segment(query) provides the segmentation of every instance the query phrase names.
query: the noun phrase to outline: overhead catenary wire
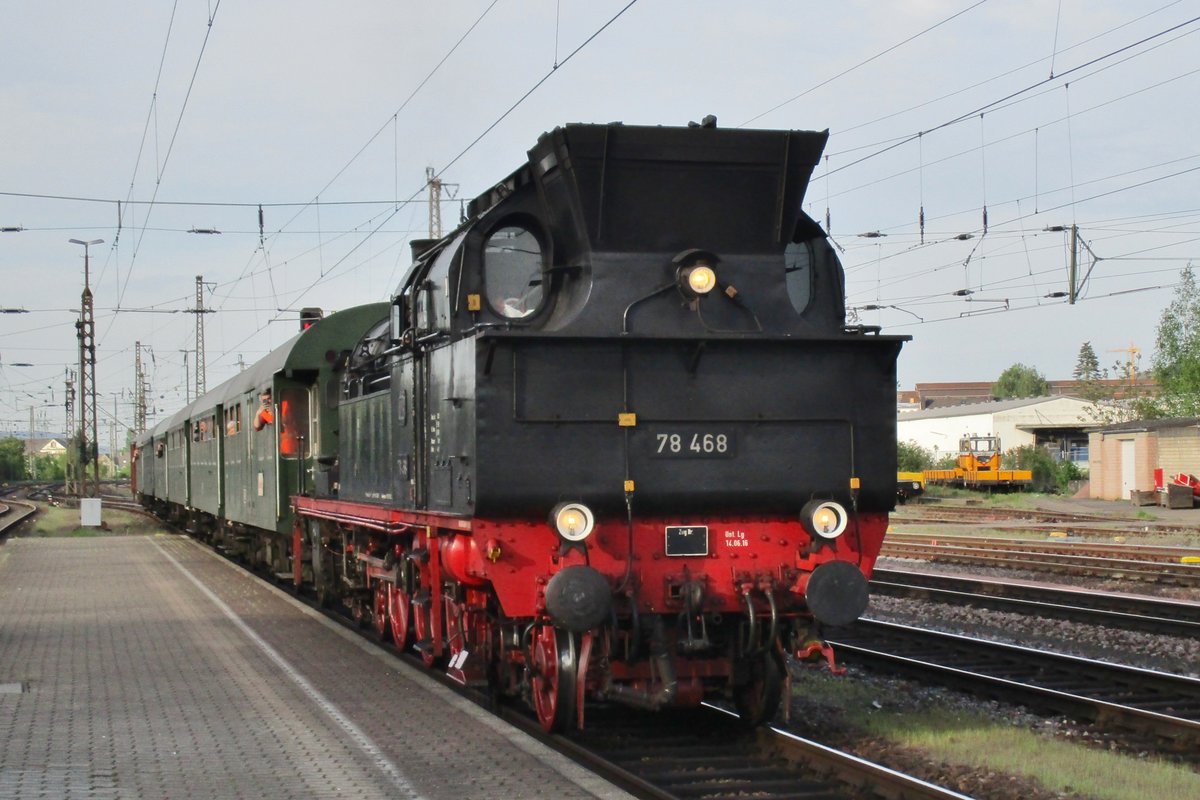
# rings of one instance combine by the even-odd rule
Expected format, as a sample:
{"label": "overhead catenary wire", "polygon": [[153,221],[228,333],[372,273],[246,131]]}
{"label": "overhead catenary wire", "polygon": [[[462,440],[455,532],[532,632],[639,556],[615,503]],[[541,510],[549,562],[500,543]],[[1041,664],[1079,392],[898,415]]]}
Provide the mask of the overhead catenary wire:
{"label": "overhead catenary wire", "polygon": [[[329,266],[351,242],[344,239],[340,242],[331,246],[328,238],[324,242],[326,249],[323,256],[318,249],[303,251],[307,253],[312,253],[315,257],[304,263],[300,261],[301,255],[290,251],[304,249],[295,245],[297,240],[289,240],[285,238],[290,234],[301,234],[308,235],[308,232],[299,230],[300,227],[313,228],[310,219],[310,224],[298,226],[293,223],[285,229],[281,228],[274,233],[279,237],[275,241],[276,252],[271,257],[268,265],[264,267],[264,262],[261,258],[250,262],[250,268],[247,272],[247,279],[241,287],[229,287],[222,291],[227,291],[231,288],[225,307],[232,312],[236,310],[235,306],[242,305],[241,299],[258,295],[266,296],[264,289],[268,275],[273,269],[276,281],[280,281],[280,275],[285,276],[279,284],[281,295],[281,305],[288,305],[286,292],[295,292],[303,289],[307,279],[320,272],[325,273],[329,272]],[[1011,260],[1007,266],[1011,266],[1013,257],[1017,255],[1017,251],[1021,251],[1022,271],[1028,273],[1029,265],[1029,254],[1033,253],[1035,258],[1045,258],[1045,254],[1039,252],[1035,245],[1041,244],[1036,240],[1036,232],[1026,231],[1006,232],[999,228],[999,218],[1004,216],[1005,208],[1004,191],[994,191],[995,197],[990,197],[988,203],[993,219],[989,236],[992,240],[989,249],[999,247],[1004,240],[1002,237],[1011,236],[1014,248],[1009,251],[1007,257]],[[924,191],[925,187],[921,185],[921,202],[923,206],[929,200],[931,215],[927,227],[930,239],[947,238],[956,232],[944,221],[950,218],[942,213],[948,206],[952,207],[960,203],[946,203],[941,187],[935,182],[930,184],[931,193]],[[1069,182],[1048,180],[1046,176],[1052,173],[1045,169],[1046,165],[1052,163],[1054,152],[1046,145],[1054,140],[1046,137],[1046,132],[1042,130],[1042,144],[1041,157],[1046,162],[1041,164],[1042,173],[1035,181],[1033,196],[1036,198],[1046,191],[1044,198],[1049,200],[1051,205],[1062,200],[1062,195],[1054,195],[1052,190],[1048,190],[1043,187],[1043,181],[1046,187],[1053,187],[1056,183],[1064,187],[1074,187],[1080,198],[1089,193],[1078,188],[1085,185],[1088,181],[1078,182],[1073,177]],[[368,247],[364,247],[349,258],[344,267],[334,274],[334,279],[343,278],[364,264],[365,260],[380,255],[374,251],[378,249],[377,244],[372,244]],[[986,147],[992,151],[988,156],[987,160],[992,168],[992,177],[1000,178],[1002,173],[1008,166],[1000,148],[993,147],[994,143],[1003,139],[989,141],[980,135],[980,148]],[[350,230],[354,225],[330,225],[330,218],[335,215],[325,213],[325,209],[321,209],[322,219],[318,229],[323,237],[329,237],[333,235],[332,228],[337,227],[347,229],[346,236],[351,237],[356,241],[365,231],[366,227],[361,227],[357,230]],[[1085,112],[1078,110],[1085,95],[1081,94],[1083,77],[1078,73],[1071,79],[1079,88],[1074,92],[1075,96],[1071,104],[1076,107],[1071,117],[1074,122],[1076,134],[1088,123],[1083,121],[1081,115]],[[914,243],[915,238],[902,240],[898,234],[895,239],[886,244],[894,246],[876,247],[876,255],[882,253],[883,258],[882,262],[885,266],[883,277],[886,282],[892,269],[887,268],[889,249],[895,250],[900,244],[910,245]],[[930,244],[940,249],[926,251],[930,254],[926,257],[929,261],[936,260],[956,247],[961,247],[958,263],[961,263],[961,256],[970,245],[964,247],[954,244],[950,241],[939,240]],[[416,227],[396,224],[403,221],[402,216],[391,223],[386,223],[374,237],[375,243],[385,238],[389,243],[397,227]],[[1019,199],[1015,201],[1019,205],[1014,213],[1014,217],[1022,228],[1027,227],[1024,221],[1028,219],[1031,207],[1040,213],[1038,204],[1022,204]],[[930,153],[921,155],[922,166],[926,167],[938,161],[924,161],[929,156],[936,158],[941,154],[929,145],[941,144],[937,140],[926,137],[927,141],[919,141],[918,147],[923,146]],[[379,208],[383,208],[385,202],[394,209],[402,198],[399,191],[402,185],[399,174],[399,169],[397,169],[393,187],[392,196],[387,201],[381,201]],[[1067,54],[1072,52],[1070,47],[1059,48],[1060,36],[1056,26],[1055,33],[1055,44],[1051,51],[1050,59],[1056,56],[1060,61],[1066,61]],[[1091,165],[1080,157],[1084,154],[1080,149],[1076,153],[1077,166],[1080,170],[1079,178],[1089,178],[1088,170]],[[398,151],[400,136],[395,115],[387,121],[394,134],[393,149]],[[914,228],[910,205],[906,204],[908,209],[903,215],[908,223],[899,227],[900,231],[912,231]],[[998,124],[987,126],[988,133],[1001,130],[1003,124],[998,116],[994,118]],[[156,226],[152,224],[144,227],[145,231],[168,230],[169,226]],[[162,197],[170,188],[170,183],[165,183],[163,192],[159,193],[156,199],[159,205],[163,203]],[[323,194],[319,196],[321,205],[332,206],[332,199]],[[844,188],[850,181],[838,181],[840,185],[834,188],[839,190],[835,196],[844,194]],[[1150,226],[1159,227],[1163,223],[1145,223],[1137,222],[1134,227],[1143,228]],[[128,214],[132,215],[137,210],[136,216],[141,217],[142,206],[130,207]],[[935,169],[925,170],[922,180],[927,180],[932,176],[936,176]],[[1089,210],[1095,210],[1080,206],[1079,211],[1081,218],[1086,217]],[[1099,186],[1095,191],[1118,188],[1111,185],[1093,184]],[[852,252],[857,252],[852,239],[844,242]],[[1072,30],[1064,22],[1062,37],[1066,37]],[[843,237],[847,234],[845,228],[850,217],[843,215]],[[1041,26],[1043,42],[1050,30],[1045,26]],[[1000,261],[995,259],[997,252],[989,252],[989,256],[993,258],[993,264],[1000,265]],[[837,159],[837,166],[841,166],[849,159],[844,156]],[[1119,213],[1121,209],[1106,209],[1106,215],[1113,216],[1114,212]],[[403,262],[402,254],[397,254],[395,261],[397,266]],[[1053,20],[1050,7],[1046,11],[1046,20]],[[156,214],[157,220],[152,219],[150,223],[163,220],[162,214]],[[1003,186],[1003,180],[996,180],[994,188]],[[990,281],[993,276],[989,267],[988,275],[982,277]],[[372,207],[371,212],[373,221],[378,222],[379,218],[372,215],[376,209]],[[1178,208],[1182,207],[1185,203],[1175,202],[1173,207]],[[847,266],[851,271],[854,267],[853,261],[848,261]],[[1048,91],[1058,91],[1062,86],[1053,86]],[[371,275],[370,280],[376,280],[377,268]],[[1156,177],[1151,173],[1143,173],[1142,177]],[[141,255],[142,260],[150,253],[148,249]],[[278,257],[284,254],[286,249],[287,259],[280,260]],[[222,225],[221,228],[228,233],[233,230]],[[139,275],[133,279],[140,283],[143,276]],[[925,129],[926,125],[915,125],[911,127]],[[877,266],[881,261],[877,258],[871,260]],[[183,156],[181,151],[175,155],[176,160]],[[1035,270],[1040,281],[1043,273]],[[311,274],[307,271],[310,265],[314,267]],[[1040,46],[1043,52],[1047,52],[1044,44]],[[244,205],[258,206],[258,203],[248,203]],[[879,209],[888,208],[884,204],[880,204]],[[1065,167],[1065,159],[1061,159],[1060,163]],[[1021,194],[1017,192],[1007,192],[1010,196],[1014,194]],[[224,22],[228,22],[229,17],[227,12]],[[975,207],[975,213],[978,217],[979,208]],[[143,271],[147,262],[143,262],[141,266]],[[856,177],[869,177],[859,173]],[[1036,128],[1033,137],[1039,136]],[[979,276],[972,275],[972,280],[976,280]],[[1165,66],[1168,62],[1164,59],[1161,63]],[[895,222],[896,220],[888,218],[887,222]],[[1039,163],[1035,159],[1035,171]],[[268,220],[271,215],[268,204]],[[841,131],[837,130],[835,136],[840,135]],[[254,233],[263,233],[262,228]],[[392,261],[389,251],[388,262]],[[323,263],[316,263],[323,257]],[[301,275],[305,276],[304,281],[300,280]],[[386,189],[380,194],[388,194]],[[303,207],[298,202],[295,207]],[[896,208],[893,203],[889,208]],[[127,221],[130,216],[123,216]],[[1051,65],[1051,73],[1055,69]],[[993,120],[989,115],[989,123]],[[882,230],[885,226],[877,226]],[[982,151],[979,158],[983,159]],[[317,285],[326,285],[321,282]],[[543,48],[542,53],[547,54]],[[923,195],[930,194],[928,198]],[[265,232],[271,234],[269,229]],[[863,255],[860,251],[858,257]],[[1042,71],[1042,76],[1047,73]],[[1128,249],[1134,249],[1131,245]],[[382,271],[386,274],[386,268]],[[885,288],[885,294],[889,293]],[[119,214],[118,219],[123,215]]]}
{"label": "overhead catenary wire", "polygon": [[1134,48],[1200,22],[1200,17],[1194,17],[1190,19],[1075,66],[1054,77],[1041,80],[1005,95],[967,112],[962,113],[924,130],[895,139],[892,143],[840,166],[832,171],[837,172],[857,166],[916,139],[919,134],[927,134],[959,124],[1006,102],[1047,84],[1126,52]]}
{"label": "overhead catenary wire", "polygon": [[[148,222],[154,206],[154,202],[161,187],[163,176],[175,145],[200,68],[212,31],[216,15],[219,11],[221,0],[217,0],[209,15],[205,33],[196,60],[166,152],[158,168],[153,195],[143,220],[143,233],[136,238],[125,279],[118,294],[118,306],[121,304],[133,274],[141,244],[144,238],[144,227]],[[111,323],[100,338],[102,341],[111,327]]]}
{"label": "overhead catenary wire", "polygon": [[830,83],[845,76],[866,65],[933,31],[984,4],[988,0],[979,0],[971,5],[885,49],[826,79],[780,103],[740,123],[736,127],[745,127],[763,117],[780,109]]}
{"label": "overhead catenary wire", "polygon": [[[619,10],[543,76],[515,102],[446,164],[434,172],[433,178],[439,177],[470,151],[550,78],[636,4],[638,0],[632,0]],[[326,274],[313,281],[293,299],[291,303],[297,303],[318,285],[327,280],[356,252],[368,241],[389,221],[397,214],[401,206],[387,214],[382,222],[368,233],[334,263]],[[220,355],[214,362],[224,358],[258,333],[261,327]],[[411,201],[426,189],[424,183],[407,200]],[[267,323],[279,319],[278,311]]]}

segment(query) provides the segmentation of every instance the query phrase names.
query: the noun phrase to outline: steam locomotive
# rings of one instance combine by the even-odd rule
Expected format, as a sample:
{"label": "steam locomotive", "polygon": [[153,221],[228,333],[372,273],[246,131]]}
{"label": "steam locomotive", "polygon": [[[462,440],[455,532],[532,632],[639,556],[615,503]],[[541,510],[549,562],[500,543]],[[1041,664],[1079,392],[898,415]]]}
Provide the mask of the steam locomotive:
{"label": "steam locomotive", "polygon": [[867,584],[894,505],[896,360],[905,338],[845,323],[843,273],[835,252],[801,203],[828,132],[726,130],[707,123],[684,128],[572,124],[542,135],[517,170],[469,204],[465,222],[443,239],[413,242],[414,263],[391,300],[321,318],[258,364],[192,403],[136,442],[136,490],[143,503],[233,555],[311,588],[324,603],[342,605],[378,634],[464,682],[528,701],[546,730],[583,726],[587,704],[618,703],[649,710],[727,697],[751,725],[774,716],[785,684],[787,655],[828,656],[821,628],[851,622],[867,608]]}

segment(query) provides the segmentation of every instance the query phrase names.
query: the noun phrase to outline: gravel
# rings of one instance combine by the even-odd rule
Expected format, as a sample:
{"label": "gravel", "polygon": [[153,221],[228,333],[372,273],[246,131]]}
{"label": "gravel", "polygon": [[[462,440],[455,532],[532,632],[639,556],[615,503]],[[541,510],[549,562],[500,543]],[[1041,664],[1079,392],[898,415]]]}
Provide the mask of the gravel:
{"label": "gravel", "polygon": [[[1187,638],[1133,632],[1000,611],[873,595],[867,617],[1177,674],[1200,677],[1200,641]],[[941,763],[923,752],[869,737],[846,721],[844,710],[825,702],[809,668],[795,667],[790,727],[796,732],[898,770],[982,800],[1020,797],[1032,800],[1062,800],[1080,795],[1052,791],[1029,779],[988,770]],[[890,711],[921,710],[935,706],[982,715],[998,724],[1027,728],[1041,735],[1123,753],[1140,758],[1155,755],[1152,744],[1125,735],[1118,737],[1063,717],[1043,717],[1016,706],[975,698],[962,693],[851,668],[847,678],[872,687],[879,707]],[[905,560],[880,559],[880,567],[966,575],[966,569]],[[1076,580],[1070,585],[1136,594],[1150,594],[1141,586]],[[1045,582],[1045,574],[1018,575],[1012,571],[991,569],[970,570],[970,574],[1003,579],[1014,577]],[[1198,601],[1192,590],[1175,598]]]}
{"label": "gravel", "polygon": [[[1200,678],[1200,641],[1190,638],[1135,632],[1028,615],[918,600],[873,595],[866,615],[875,619],[967,635],[994,641],[1021,645],[1061,653]],[[913,562],[902,563],[882,558],[879,565],[897,569],[911,568]],[[923,562],[919,569],[926,572],[946,572]],[[1120,591],[1137,594],[1137,587],[1121,586]]]}

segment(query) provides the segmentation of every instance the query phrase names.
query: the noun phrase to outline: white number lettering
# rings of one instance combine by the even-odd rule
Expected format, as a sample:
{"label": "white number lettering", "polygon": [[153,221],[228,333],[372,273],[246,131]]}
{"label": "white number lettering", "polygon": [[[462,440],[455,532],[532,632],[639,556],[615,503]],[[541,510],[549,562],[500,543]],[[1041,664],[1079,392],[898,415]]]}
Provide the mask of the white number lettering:
{"label": "white number lettering", "polygon": [[700,455],[726,454],[730,452],[731,439],[727,434],[702,433],[697,431],[690,434],[684,433],[659,433],[655,435],[656,442],[655,453],[659,455],[689,453]]}

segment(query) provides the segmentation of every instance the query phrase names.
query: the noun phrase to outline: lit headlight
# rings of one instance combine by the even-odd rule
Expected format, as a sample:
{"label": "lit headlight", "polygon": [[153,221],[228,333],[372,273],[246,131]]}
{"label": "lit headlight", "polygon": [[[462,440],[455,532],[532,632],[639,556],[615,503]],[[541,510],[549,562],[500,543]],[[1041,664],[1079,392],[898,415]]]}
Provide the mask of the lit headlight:
{"label": "lit headlight", "polygon": [[708,265],[701,263],[686,269],[681,277],[685,279],[687,289],[696,296],[701,296],[710,292],[716,285],[716,278],[715,271]]}
{"label": "lit headlight", "polygon": [[584,504],[573,502],[559,504],[551,513],[551,521],[557,533],[565,540],[571,542],[580,542],[587,538],[593,530],[594,524],[594,515]]}
{"label": "lit headlight", "polygon": [[848,515],[845,508],[839,503],[828,500],[812,500],[804,506],[801,513],[802,521],[807,528],[814,534],[826,539],[834,539],[843,533],[848,523]]}

